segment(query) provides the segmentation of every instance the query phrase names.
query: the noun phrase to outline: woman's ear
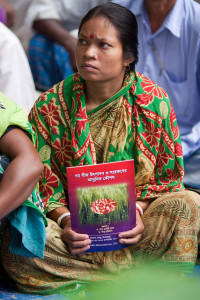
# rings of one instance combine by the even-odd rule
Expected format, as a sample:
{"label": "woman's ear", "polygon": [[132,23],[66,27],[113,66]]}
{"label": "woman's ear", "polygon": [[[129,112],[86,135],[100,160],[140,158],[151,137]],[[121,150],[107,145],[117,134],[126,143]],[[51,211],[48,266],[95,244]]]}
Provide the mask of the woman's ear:
{"label": "woman's ear", "polygon": [[134,62],[134,58],[129,58],[131,59],[125,59],[124,62],[124,66],[127,67],[133,62]]}

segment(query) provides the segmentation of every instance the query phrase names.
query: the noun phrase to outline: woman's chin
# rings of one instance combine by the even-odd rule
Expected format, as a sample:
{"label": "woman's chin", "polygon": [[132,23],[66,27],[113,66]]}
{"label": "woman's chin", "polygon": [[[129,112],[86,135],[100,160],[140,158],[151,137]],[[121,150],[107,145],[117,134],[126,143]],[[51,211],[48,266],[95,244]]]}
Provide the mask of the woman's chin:
{"label": "woman's chin", "polygon": [[83,72],[79,72],[82,78],[86,81],[101,81],[101,78],[100,80],[99,76],[89,73]]}

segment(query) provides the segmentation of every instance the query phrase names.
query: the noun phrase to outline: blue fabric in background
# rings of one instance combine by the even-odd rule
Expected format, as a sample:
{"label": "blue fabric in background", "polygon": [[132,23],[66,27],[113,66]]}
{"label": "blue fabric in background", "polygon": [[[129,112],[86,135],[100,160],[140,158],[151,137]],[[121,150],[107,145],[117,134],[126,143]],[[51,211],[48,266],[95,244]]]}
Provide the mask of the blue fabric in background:
{"label": "blue fabric in background", "polygon": [[44,258],[44,248],[46,241],[46,232],[44,222],[42,217],[37,210],[27,206],[21,206],[16,209],[7,216],[8,221],[9,219],[10,225],[10,244],[9,248],[12,253],[18,255],[29,257],[37,257]]}
{"label": "blue fabric in background", "polygon": [[54,42],[50,39],[41,34],[36,33],[30,41],[29,49],[28,53],[29,61],[35,84],[37,90],[42,91],[46,91],[52,87],[55,84],[63,80],[67,77],[73,73],[69,59],[68,53],[64,47]]}

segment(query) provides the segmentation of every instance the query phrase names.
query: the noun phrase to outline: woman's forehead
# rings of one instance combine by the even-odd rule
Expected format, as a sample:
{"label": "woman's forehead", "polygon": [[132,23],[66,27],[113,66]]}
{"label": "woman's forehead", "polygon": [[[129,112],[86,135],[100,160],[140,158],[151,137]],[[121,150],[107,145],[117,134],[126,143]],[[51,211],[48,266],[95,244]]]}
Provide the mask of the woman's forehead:
{"label": "woman's forehead", "polygon": [[118,37],[118,32],[116,28],[111,22],[108,18],[101,16],[97,16],[99,17],[94,17],[88,20],[82,25],[79,35],[86,35],[92,39],[94,38],[98,38],[101,39],[109,36],[110,37]]}

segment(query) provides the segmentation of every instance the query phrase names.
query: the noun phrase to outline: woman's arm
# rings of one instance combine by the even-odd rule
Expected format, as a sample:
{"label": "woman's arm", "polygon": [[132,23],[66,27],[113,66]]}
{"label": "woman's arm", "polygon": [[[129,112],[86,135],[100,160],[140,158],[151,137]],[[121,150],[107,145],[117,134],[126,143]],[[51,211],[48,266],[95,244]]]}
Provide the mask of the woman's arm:
{"label": "woman's arm", "polygon": [[0,140],[0,151],[10,158],[11,161],[4,173],[0,182],[0,220],[4,217],[9,213],[22,204],[29,196],[32,192],[38,181],[40,175],[43,170],[43,165],[38,154],[31,141],[22,130],[18,129],[13,129],[4,135]]}
{"label": "woman's arm", "polygon": [[61,45],[65,48],[68,53],[70,58],[70,62],[73,69],[76,73],[77,70],[75,58],[75,48],[77,43],[77,39],[72,36],[62,25],[58,20],[50,19],[43,19],[41,20],[36,20],[33,25],[33,28],[42,34],[50,38],[57,43]]}

